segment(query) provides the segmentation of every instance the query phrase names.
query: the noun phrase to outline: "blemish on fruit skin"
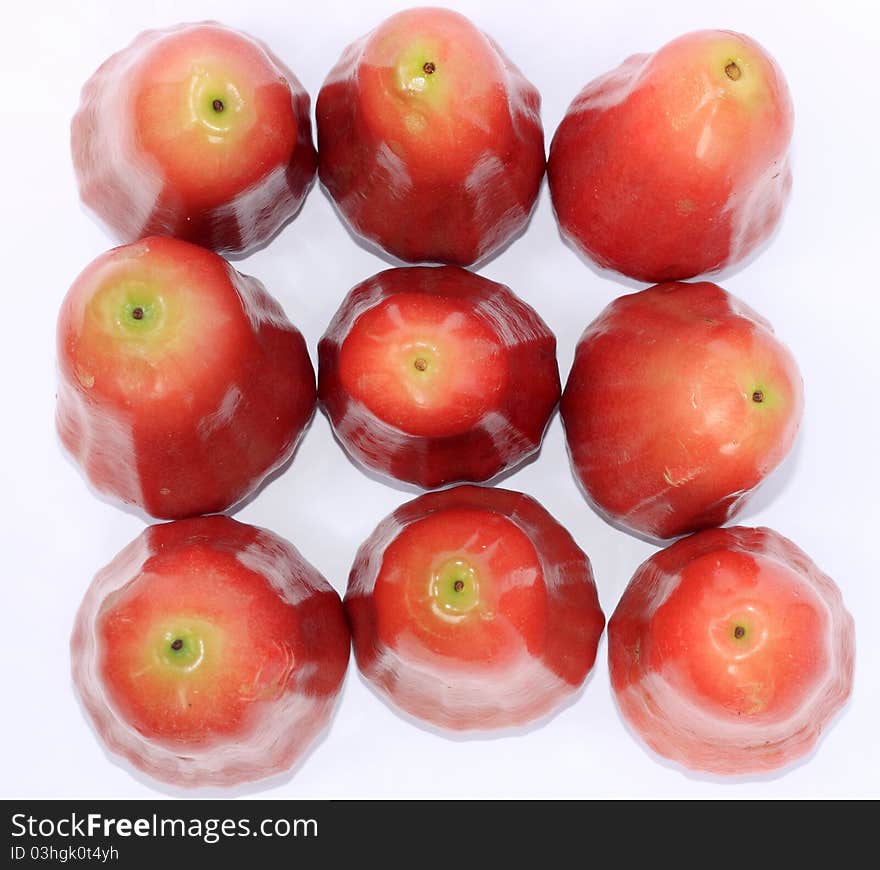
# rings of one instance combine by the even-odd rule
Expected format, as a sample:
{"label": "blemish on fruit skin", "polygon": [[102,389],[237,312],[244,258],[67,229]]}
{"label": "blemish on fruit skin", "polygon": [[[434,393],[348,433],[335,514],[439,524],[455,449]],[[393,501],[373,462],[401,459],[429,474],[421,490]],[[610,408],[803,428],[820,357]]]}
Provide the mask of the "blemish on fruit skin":
{"label": "blemish on fruit skin", "polygon": [[76,376],[81,385],[87,389],[94,387],[95,379],[93,375],[77,367],[76,372]]}
{"label": "blemish on fruit skin", "polygon": [[680,214],[686,215],[694,212],[697,208],[695,202],[689,198],[676,200],[676,211]]}
{"label": "blemish on fruit skin", "polygon": [[411,112],[406,115],[405,120],[405,124],[408,131],[413,134],[418,134],[422,132],[426,129],[427,125],[426,119],[422,114],[415,112]]}
{"label": "blemish on fruit skin", "polygon": [[162,487],[159,491],[160,495],[166,496],[170,494],[171,490],[170,489],[166,487]]}

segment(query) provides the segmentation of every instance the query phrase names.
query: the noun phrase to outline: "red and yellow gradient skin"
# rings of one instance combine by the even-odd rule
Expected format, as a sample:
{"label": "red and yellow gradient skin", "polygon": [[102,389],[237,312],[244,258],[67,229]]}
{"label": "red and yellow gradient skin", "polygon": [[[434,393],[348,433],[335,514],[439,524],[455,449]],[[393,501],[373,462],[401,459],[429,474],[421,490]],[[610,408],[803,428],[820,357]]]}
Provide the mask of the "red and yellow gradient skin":
{"label": "red and yellow gradient skin", "polygon": [[447,730],[490,730],[526,724],[555,710],[582,685],[594,662],[604,624],[589,561],[570,536],[534,499],[520,493],[496,488],[461,486],[424,495],[401,506],[381,523],[359,549],[349,579],[345,602],[359,668],[384,698],[411,715]]}
{"label": "red and yellow gradient skin", "polygon": [[803,410],[802,381],[794,359],[764,319],[714,283],[667,283],[616,299],[582,334],[560,406],[574,472],[595,508],[612,522],[651,538],[666,539],[727,522],[743,505],[750,493],[787,456],[798,430]]}
{"label": "red and yellow gradient skin", "polygon": [[292,72],[259,41],[216,23],[207,22],[142,32],[129,47],[111,56],[83,87],[81,105],[72,122],[72,155],[82,200],[114,236],[127,243],[152,234],[186,239],[225,254],[242,254],[261,246],[299,210],[315,177],[317,163],[309,115],[309,97]]}
{"label": "red and yellow gradient skin", "polygon": [[752,38],[730,31],[697,31],[677,38],[653,54],[631,56],[621,66],[589,83],[571,104],[551,143],[548,171],[551,194],[562,233],[574,246],[601,266],[645,282],[678,280],[720,270],[744,259],[770,236],[780,219],[791,185],[788,151],[793,127],[793,109],[787,85],[777,64]]}
{"label": "red and yellow gradient skin", "polygon": [[349,660],[350,637],[339,595],[291,544],[270,532],[217,515],[150,526],[95,577],[81,605],[71,640],[73,682],[98,734],[109,750],[158,780],[181,786],[230,786],[282,773],[298,761],[329,721]]}
{"label": "red and yellow gradient skin", "polygon": [[137,506],[153,517],[173,519],[225,510],[253,492],[265,478],[290,458],[313,413],[316,401],[315,375],[303,337],[258,280],[237,273],[223,258],[207,250],[175,239],[155,237],[108,251],[93,261],[75,281],[61,306],[57,335],[59,374],[56,419],[60,439],[98,491]]}
{"label": "red and yellow gradient skin", "polygon": [[353,231],[406,262],[435,262],[466,266],[491,255],[525,227],[537,197],[545,167],[543,129],[540,118],[540,95],[493,41],[461,15],[448,9],[418,8],[400,12],[347,48],[321,88],[316,105],[320,179]]}
{"label": "red and yellow gradient skin", "polygon": [[456,267],[409,267],[384,271],[359,284],[348,294],[319,344],[319,400],[344,448],[365,466],[401,480],[431,489],[454,481],[485,481],[536,452],[560,393],[555,337],[536,312],[504,286]]}
{"label": "red and yellow gradient skin", "polygon": [[620,710],[635,732],[657,753],[691,769],[721,774],[763,773],[792,763],[813,749],[823,731],[851,694],[854,665],[854,622],[844,607],[839,588],[793,543],[770,529],[736,527],[701,531],[655,554],[639,568],[621,599],[609,624],[609,660],[612,685]]}

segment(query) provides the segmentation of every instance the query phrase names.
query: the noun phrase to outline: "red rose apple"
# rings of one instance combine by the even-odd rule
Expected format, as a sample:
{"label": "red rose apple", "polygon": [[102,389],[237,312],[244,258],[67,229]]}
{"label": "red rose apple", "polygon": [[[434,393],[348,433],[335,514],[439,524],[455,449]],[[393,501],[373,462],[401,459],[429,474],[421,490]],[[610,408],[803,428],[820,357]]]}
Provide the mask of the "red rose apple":
{"label": "red rose apple", "polygon": [[98,490],[139,507],[154,517],[176,518],[225,510],[248,495],[291,455],[313,412],[316,398],[314,373],[303,338],[258,280],[239,274],[220,256],[184,241],[155,237],[109,251],[92,262],[78,278],[63,301],[58,324],[59,387],[57,397],[57,426],[62,442]]}
{"label": "red rose apple", "polygon": [[631,56],[619,68],[589,83],[573,101],[551,144],[548,173],[553,204],[564,236],[596,263],[647,283],[674,280],[715,271],[739,262],[769,237],[779,220],[792,183],[787,154],[793,128],[793,110],[787,86],[778,65],[753,39],[728,31],[700,31],[677,38],[653,54]]}
{"label": "red rose apple", "polygon": [[317,161],[309,117],[309,98],[295,76],[259,41],[215,23],[187,24],[141,33],[130,46],[109,58],[83,87],[81,105],[72,122],[73,161],[83,202],[117,238],[127,243],[152,234],[181,237],[224,253],[241,254],[262,245],[298,211],[314,179]]}
{"label": "red rose apple", "polygon": [[525,227],[538,194],[545,165],[539,94],[495,43],[455,11],[435,8],[418,8],[400,12],[347,48],[321,88],[316,107],[321,181],[354,231],[404,261],[469,265],[492,254]]}
{"label": "red rose apple", "polygon": [[798,547],[772,530],[736,527],[703,531],[684,539],[648,559],[634,575],[609,624],[609,658],[613,690],[622,713],[639,736],[656,752],[692,769],[724,774],[760,773],[790,764],[811,750],[825,727],[846,701],[852,689],[854,658],[854,626],[836,585]]}
{"label": "red rose apple", "polygon": [[319,345],[319,398],[340,441],[349,453],[370,468],[428,489],[459,480],[485,481],[537,451],[560,392],[554,335],[533,309],[519,299],[506,287],[456,267],[410,267],[384,271],[355,287],[344,300]]}
{"label": "red rose apple", "polygon": [[350,638],[339,596],[327,582],[288,542],[269,532],[216,515],[149,527],[96,576],[80,607],[71,642],[73,680],[85,708],[105,746],[151,776],[175,785],[196,786],[229,786],[286,771],[301,757],[328,722],[349,661]]}
{"label": "red rose apple", "polygon": [[775,337],[769,324],[743,303],[712,283],[669,283],[621,297],[608,306],[581,336],[560,407],[574,472],[596,508],[611,521],[649,537],[665,539],[726,522],[742,507],[748,495],[789,453],[802,416],[802,381],[790,352]]}
{"label": "red rose apple", "polygon": [[394,705],[423,720],[448,729],[493,729],[524,724],[553,711],[581,686],[593,664],[604,623],[588,559],[568,533],[538,503],[526,495],[501,489],[464,486],[424,495],[402,506],[384,520],[359,550],[351,572],[345,601],[358,664],[365,677]]}

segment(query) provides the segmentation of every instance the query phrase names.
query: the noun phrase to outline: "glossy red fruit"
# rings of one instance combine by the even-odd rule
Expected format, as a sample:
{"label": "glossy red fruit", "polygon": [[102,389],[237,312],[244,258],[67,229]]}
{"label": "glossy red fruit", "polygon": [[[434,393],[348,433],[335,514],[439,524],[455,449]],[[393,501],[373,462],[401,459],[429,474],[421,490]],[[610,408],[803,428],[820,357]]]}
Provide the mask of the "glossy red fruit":
{"label": "glossy red fruit", "polygon": [[649,537],[666,539],[726,522],[741,509],[750,493],[788,455],[799,427],[803,408],[802,381],[794,359],[763,318],[715,284],[667,283],[616,299],[582,334],[560,406],[574,472],[594,506],[610,521]]}
{"label": "glossy red fruit", "polygon": [[216,515],[151,526],[95,577],[80,607],[71,642],[73,681],[88,715],[105,746],[154,778],[181,786],[234,785],[287,771],[305,752],[328,723],[347,667],[351,641],[338,594],[290,543],[269,532]]}
{"label": "glossy red fruit", "polygon": [[103,253],[82,272],[65,297],[59,316],[57,338],[59,373],[56,422],[61,441],[97,489],[160,518],[177,518],[225,510],[252,493],[267,476],[290,458],[315,409],[315,375],[303,338],[258,280],[239,274],[221,257],[195,245],[168,238],[153,237]]}
{"label": "glossy red fruit", "polygon": [[263,43],[216,23],[206,22],[143,32],[125,49],[111,56],[83,86],[81,104],[72,122],[72,155],[82,200],[111,233],[125,243],[153,234],[182,238],[227,254],[243,254],[263,244],[298,211],[315,177],[317,158],[312,140],[308,96],[295,76]]}
{"label": "glossy red fruit", "polygon": [[428,489],[461,480],[483,481],[519,463],[539,449],[547,423],[561,393],[553,334],[535,311],[504,286],[455,267],[410,267],[383,271],[358,285],[348,294],[319,344],[319,400],[344,448],[367,467]]}
{"label": "glossy red fruit", "polygon": [[494,729],[525,724],[555,710],[580,687],[592,667],[604,624],[589,561],[567,532],[532,497],[502,489],[462,486],[424,495],[402,506],[384,520],[359,549],[351,572],[345,602],[359,668],[376,689],[395,706],[420,719],[447,729]]}
{"label": "glossy red fruit", "polygon": [[787,765],[807,754],[851,693],[854,667],[854,625],[836,585],[797,546],[772,530],[739,528],[703,530],[655,554],[639,568],[625,592],[609,624],[609,658],[612,686],[621,711],[636,733],[656,752],[691,769],[723,774],[761,773]]}
{"label": "glossy red fruit", "polygon": [[353,231],[407,262],[436,262],[465,266],[490,256],[526,226],[546,168],[539,94],[494,42],[456,11],[421,7],[396,14],[346,49],[320,90],[316,106],[321,181]]}
{"label": "glossy red fruit", "polygon": [[650,55],[637,55],[587,85],[571,104],[552,141],[547,172],[554,206],[564,237],[599,265],[644,282],[671,281],[716,271],[741,261],[769,237],[779,221],[791,187],[788,152],[793,126],[792,102],[780,68],[758,43],[746,36],[728,31],[700,31],[681,36]]}

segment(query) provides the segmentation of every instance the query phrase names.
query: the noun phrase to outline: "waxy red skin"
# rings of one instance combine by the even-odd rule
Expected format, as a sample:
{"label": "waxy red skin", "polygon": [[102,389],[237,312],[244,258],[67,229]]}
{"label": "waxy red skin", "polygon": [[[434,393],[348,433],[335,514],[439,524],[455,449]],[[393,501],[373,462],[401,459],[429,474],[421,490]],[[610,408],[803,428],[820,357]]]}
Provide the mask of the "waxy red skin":
{"label": "waxy red skin", "polygon": [[[405,262],[431,262],[465,266],[486,259],[525,228],[537,198],[545,168],[543,129],[540,118],[540,95],[491,39],[455,11],[433,8],[415,8],[397,14],[347,48],[321,88],[316,105],[320,180],[353,231]],[[392,68],[378,59],[380,41],[397,32],[416,42],[427,35],[441,44],[435,76],[446,69],[442,63],[448,46],[470,45],[467,65],[451,71],[461,104],[446,112],[417,114],[422,130],[414,134],[405,127],[409,102],[383,102],[395,86]],[[472,85],[480,90],[479,100],[461,92]]]}
{"label": "waxy red skin", "polygon": [[[456,267],[408,267],[386,270],[357,285],[346,297],[319,343],[319,401],[343,447],[367,468],[425,488],[433,488],[457,481],[485,481],[526,459],[540,448],[543,435],[560,394],[555,337],[537,313],[503,285]],[[352,383],[376,370],[370,354],[363,354],[356,370],[344,369],[344,348],[362,316],[403,299],[411,308],[414,298],[423,297],[426,312],[435,304],[448,315],[471,319],[494,343],[494,358],[485,371],[474,376],[485,379],[484,391],[471,397],[473,402],[466,412],[468,423],[450,423],[449,430],[420,422],[414,408],[403,405],[396,420],[352,394]],[[468,340],[463,338],[454,362],[466,367],[473,362]]]}
{"label": "waxy red skin", "polygon": [[[152,777],[177,786],[231,786],[282,773],[297,763],[329,721],[349,662],[350,637],[339,595],[290,543],[272,533],[222,516],[212,516],[150,526],[94,578],[80,606],[71,640],[72,676],[83,705],[105,747]],[[204,618],[225,630],[226,650],[205,646],[202,668],[233,647],[236,654],[224,657],[214,680],[183,687],[179,697],[142,665],[141,645],[149,643],[150,627],[164,618]]]}
{"label": "waxy red skin", "polygon": [[803,413],[803,386],[797,366],[788,349],[774,336],[771,324],[714,283],[667,283],[616,299],[586,330],[578,344],[560,407],[574,473],[594,507],[613,523],[650,538],[666,539],[727,522],[743,507],[748,496],[790,451]]}
{"label": "waxy red skin", "polygon": [[[791,186],[788,152],[793,126],[793,109],[786,82],[777,64],[753,39],[728,31],[698,31],[677,38],[653,54],[629,57],[621,66],[589,83],[572,102],[551,143],[548,165],[550,189],[560,228],[566,239],[598,265],[648,283],[688,278],[721,270],[743,260],[769,237],[780,220]],[[725,77],[725,66],[736,58],[743,72],[736,82]]]}
{"label": "waxy red skin", "polygon": [[[242,255],[264,244],[299,210],[316,176],[317,157],[312,138],[308,95],[293,73],[262,42],[212,21],[143,32],[126,48],[111,56],[83,86],[80,107],[73,119],[71,131],[72,155],[82,201],[103,225],[121,242],[132,242],[149,235],[165,235],[188,240],[224,254]],[[155,134],[169,118],[156,117],[154,102],[179,64],[182,76],[205,57],[217,58],[218,68],[232,65],[241,71],[231,81],[248,100],[247,111],[253,111],[253,123],[243,141],[236,142],[230,162],[214,164],[214,147],[175,128],[173,118],[166,139]]]}
{"label": "waxy red skin", "polygon": [[[609,623],[609,659],[612,687],[622,714],[636,733],[657,753],[693,770],[730,775],[763,773],[791,764],[813,750],[823,730],[844,705],[852,690],[855,644],[853,619],[845,609],[839,588],[795,544],[770,529],[737,527],[700,531],[655,554],[640,567],[624,593]],[[732,634],[742,622],[742,637]]]}
{"label": "waxy red skin", "polygon": [[[527,495],[498,488],[460,486],[419,496],[390,514],[359,548],[349,578],[345,601],[357,663],[364,676],[389,703],[428,723],[449,730],[490,730],[527,724],[554,711],[582,685],[594,663],[598,642],[605,625],[588,557],[540,504]],[[406,566],[395,563],[395,548],[425,521],[433,523],[421,545],[429,555],[443,557],[450,528],[459,527],[475,553],[485,552],[504,561],[516,550],[523,561],[516,575],[494,578],[496,588],[504,587],[504,595],[495,604],[494,615],[468,633],[451,628],[445,635],[429,612],[409,612],[386,578],[396,570],[406,572]],[[501,528],[504,538],[493,538],[493,528]],[[471,555],[466,544],[455,551]],[[436,630],[436,641],[425,641]]]}
{"label": "waxy red skin", "polygon": [[[208,250],[174,239],[155,237],[108,251],[90,264],[76,280],[62,303],[57,329],[58,377],[56,420],[60,440],[98,491],[140,508],[153,517],[174,519],[226,510],[254,492],[261,482],[289,459],[312,416],[316,402],[315,376],[304,339],[260,282],[237,272],[223,259]],[[189,294],[180,294],[180,299],[199,298],[190,324],[194,333],[177,356],[157,360],[155,367],[134,371],[111,343],[99,337],[85,341],[89,301],[104,279],[131,260],[143,262],[146,269],[169,268],[191,284]]]}

